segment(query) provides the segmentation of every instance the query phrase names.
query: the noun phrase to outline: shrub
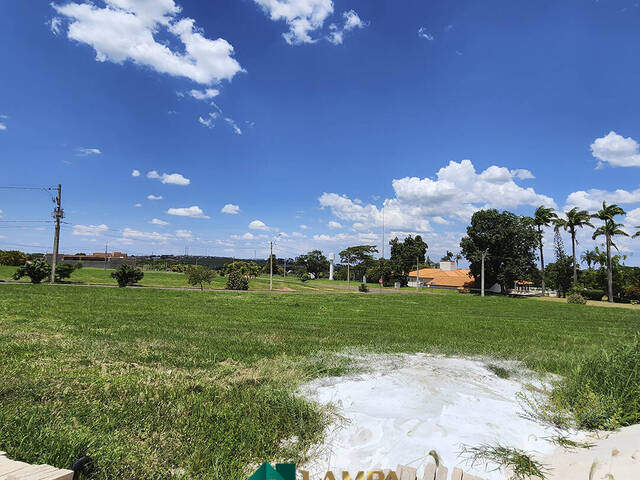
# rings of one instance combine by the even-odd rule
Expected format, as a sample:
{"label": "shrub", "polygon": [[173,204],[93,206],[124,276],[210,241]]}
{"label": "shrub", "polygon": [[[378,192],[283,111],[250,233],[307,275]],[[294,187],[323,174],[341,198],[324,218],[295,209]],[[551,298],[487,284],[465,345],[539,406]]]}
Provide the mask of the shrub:
{"label": "shrub", "polygon": [[145,276],[141,269],[137,268],[127,264],[122,264],[116,271],[111,273],[111,277],[117,281],[119,287],[123,288],[129,285],[133,285],[140,281]]}
{"label": "shrub", "polygon": [[239,271],[235,270],[229,272],[225,288],[228,290],[248,290],[249,286],[248,278]]}
{"label": "shrub", "polygon": [[72,265],[62,263],[56,265],[55,274],[56,280],[61,280],[70,278],[75,269]]}
{"label": "shrub", "polygon": [[311,278],[308,272],[304,271],[302,271],[297,273],[297,275],[301,282],[303,282],[303,283],[310,280]]}
{"label": "shrub", "polygon": [[370,290],[369,289],[368,287],[365,283],[361,283],[358,288],[359,292],[366,293]]}
{"label": "shrub", "polygon": [[626,292],[626,296],[629,300],[634,301],[640,301],[640,286],[633,286],[628,288]]}
{"label": "shrub", "polygon": [[463,294],[469,294],[471,293],[471,289],[466,287],[460,287],[457,289],[458,293]]}
{"label": "shrub", "polygon": [[77,261],[74,265],[74,270],[79,270],[83,268],[83,262],[81,261]]}
{"label": "shrub", "polygon": [[38,284],[51,275],[51,268],[49,264],[42,260],[37,260],[33,262],[28,262],[18,268],[12,277],[14,280],[18,280],[25,276],[29,277],[32,284]]}
{"label": "shrub", "polygon": [[596,289],[586,289],[580,294],[589,300],[600,301],[602,300],[602,298],[605,294],[604,290]]}
{"label": "shrub", "polygon": [[15,266],[21,266],[25,264],[28,260],[28,256],[24,253],[20,251],[15,250],[11,250],[5,251],[0,250],[0,265]]}
{"label": "shrub", "polygon": [[215,275],[213,271],[209,269],[202,266],[189,266],[185,271],[187,278],[188,283],[193,286],[200,286],[203,291],[205,283],[210,284]]}
{"label": "shrub", "polygon": [[572,304],[581,304],[583,305],[587,303],[587,300],[581,295],[577,293],[573,293],[567,296],[567,303]]}
{"label": "shrub", "polygon": [[560,410],[565,410],[570,412],[580,428],[595,429],[612,429],[640,422],[640,335],[636,334],[630,342],[622,343],[609,350],[602,350],[580,361],[569,375],[557,383],[551,395],[553,406]]}

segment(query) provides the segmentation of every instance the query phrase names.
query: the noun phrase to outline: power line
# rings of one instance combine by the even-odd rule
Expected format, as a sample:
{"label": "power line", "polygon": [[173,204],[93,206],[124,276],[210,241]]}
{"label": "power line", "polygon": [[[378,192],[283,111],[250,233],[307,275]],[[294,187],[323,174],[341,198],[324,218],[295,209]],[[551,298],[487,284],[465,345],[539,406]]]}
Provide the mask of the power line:
{"label": "power line", "polygon": [[57,187],[33,187],[13,186],[0,186],[0,189],[9,189],[30,190],[41,190],[46,191],[57,190]]}

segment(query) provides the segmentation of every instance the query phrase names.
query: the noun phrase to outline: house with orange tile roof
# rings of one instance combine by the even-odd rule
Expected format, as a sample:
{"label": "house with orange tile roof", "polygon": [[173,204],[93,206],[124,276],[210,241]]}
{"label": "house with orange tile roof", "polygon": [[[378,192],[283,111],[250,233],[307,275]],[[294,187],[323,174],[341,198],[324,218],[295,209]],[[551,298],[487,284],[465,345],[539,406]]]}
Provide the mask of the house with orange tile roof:
{"label": "house with orange tile roof", "polygon": [[416,272],[415,270],[408,273],[409,279],[408,285],[415,287],[418,279],[420,286],[439,288],[467,288],[472,287],[474,283],[474,279],[469,269],[457,269],[454,262],[440,262],[440,268],[423,268]]}

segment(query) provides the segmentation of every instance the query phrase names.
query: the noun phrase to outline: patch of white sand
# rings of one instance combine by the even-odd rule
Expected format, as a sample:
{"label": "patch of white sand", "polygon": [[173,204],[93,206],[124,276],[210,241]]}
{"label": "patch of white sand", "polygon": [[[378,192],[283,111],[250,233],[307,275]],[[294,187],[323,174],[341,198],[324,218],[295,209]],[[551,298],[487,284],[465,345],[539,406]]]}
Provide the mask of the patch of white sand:
{"label": "patch of white sand", "polygon": [[499,378],[485,367],[485,363],[474,360],[417,354],[416,355],[370,356],[362,359],[370,368],[368,372],[351,376],[322,378],[305,385],[302,390],[305,397],[324,405],[331,405],[344,420],[336,423],[328,430],[325,443],[314,452],[310,464],[300,467],[309,470],[313,478],[321,478],[328,469],[337,472],[343,470],[356,471],[389,468],[394,469],[399,464],[417,467],[419,475],[429,459],[428,452],[435,449],[442,461],[450,470],[457,465],[469,473],[493,480],[504,479],[504,473],[487,471],[483,466],[470,467],[459,455],[461,444],[472,446],[495,442],[537,453],[539,457],[551,455],[555,447],[542,438],[553,435],[552,431],[519,415],[521,411],[516,395],[524,386],[524,381]]}
{"label": "patch of white sand", "polygon": [[593,448],[572,450],[558,449],[551,456],[542,460],[552,468],[547,480],[589,480],[640,480],[640,425],[633,425],[614,432],[603,432],[591,433],[583,438],[584,442],[594,444]]}

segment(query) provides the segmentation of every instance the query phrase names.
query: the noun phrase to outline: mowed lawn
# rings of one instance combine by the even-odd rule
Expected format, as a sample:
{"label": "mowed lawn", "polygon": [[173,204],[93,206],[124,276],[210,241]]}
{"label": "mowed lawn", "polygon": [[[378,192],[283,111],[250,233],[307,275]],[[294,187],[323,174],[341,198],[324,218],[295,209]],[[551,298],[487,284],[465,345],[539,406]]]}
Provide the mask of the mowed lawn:
{"label": "mowed lawn", "polygon": [[255,465],[267,460],[300,461],[310,444],[321,440],[326,414],[293,393],[300,383],[318,376],[344,374],[350,366],[344,352],[428,352],[455,355],[473,355],[520,360],[537,372],[567,373],[574,361],[597,348],[628,339],[640,329],[640,314],[634,310],[580,306],[533,300],[463,295],[364,295],[349,293],[280,294],[33,285],[0,285],[0,446],[11,458],[66,467],[74,458],[88,453],[96,461],[95,479],[204,478],[244,479]]}
{"label": "mowed lawn", "polygon": [[[144,271],[144,277],[138,285],[149,287],[196,288],[189,285],[185,274],[176,272]],[[114,269],[83,268],[73,272],[71,279],[66,279],[65,283],[118,285],[111,275]],[[285,279],[281,276],[273,276],[273,289],[304,291],[315,290],[326,291],[331,290],[325,283],[313,282],[302,283],[297,277],[290,275]],[[263,275],[250,280],[250,290],[269,290],[269,275]],[[18,267],[6,266],[0,266],[0,281],[13,281],[12,276]],[[205,288],[224,289],[227,278],[217,275],[209,285],[205,285]],[[29,283],[29,279],[25,277],[19,281],[23,283]],[[353,289],[357,289],[357,284],[352,283]],[[342,284],[346,286],[346,282],[336,282]]]}

